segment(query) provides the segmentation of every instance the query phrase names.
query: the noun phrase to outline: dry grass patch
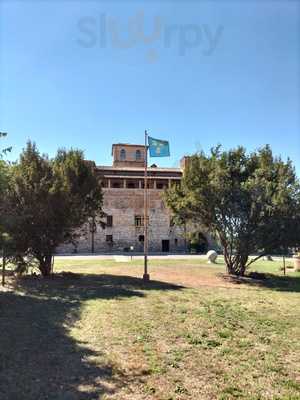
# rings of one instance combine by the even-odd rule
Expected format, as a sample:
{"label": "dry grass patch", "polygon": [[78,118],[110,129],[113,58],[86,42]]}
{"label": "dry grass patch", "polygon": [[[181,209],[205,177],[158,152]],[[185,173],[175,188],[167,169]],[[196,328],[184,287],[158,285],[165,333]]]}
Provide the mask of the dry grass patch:
{"label": "dry grass patch", "polygon": [[135,261],[131,264],[118,264],[111,261],[84,261],[64,260],[56,263],[56,271],[69,271],[76,274],[58,275],[53,280],[21,279],[13,291],[0,293],[0,320],[2,332],[0,339],[0,399],[81,399],[85,400],[104,399],[132,400],[149,399],[165,400],[198,399],[300,399],[300,280],[296,273],[284,278],[279,275],[279,264],[261,263],[256,269],[272,274],[263,282],[253,284],[228,282],[221,277],[225,266],[199,265],[199,260],[154,260],[150,262],[151,277],[157,281],[144,284],[139,278],[142,273],[142,261]]}

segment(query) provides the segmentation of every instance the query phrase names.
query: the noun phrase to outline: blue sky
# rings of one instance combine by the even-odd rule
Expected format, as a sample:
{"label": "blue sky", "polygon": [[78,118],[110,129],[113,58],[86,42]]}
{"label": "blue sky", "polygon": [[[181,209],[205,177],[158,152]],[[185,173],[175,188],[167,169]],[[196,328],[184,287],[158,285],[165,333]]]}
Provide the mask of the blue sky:
{"label": "blue sky", "polygon": [[226,149],[240,144],[252,150],[269,142],[276,154],[292,158],[300,174],[300,47],[300,3],[296,1],[144,1],[24,1],[1,1],[0,6],[0,130],[9,132],[6,143],[14,145],[10,159],[15,159],[29,138],[36,142],[41,151],[53,155],[58,147],[72,147],[84,149],[86,158],[95,160],[99,164],[111,164],[111,144],[115,142],[143,143],[145,128],[153,137],[170,140],[171,158],[155,159],[163,166],[175,166],[182,155],[192,153],[200,149],[206,150],[220,142]]}

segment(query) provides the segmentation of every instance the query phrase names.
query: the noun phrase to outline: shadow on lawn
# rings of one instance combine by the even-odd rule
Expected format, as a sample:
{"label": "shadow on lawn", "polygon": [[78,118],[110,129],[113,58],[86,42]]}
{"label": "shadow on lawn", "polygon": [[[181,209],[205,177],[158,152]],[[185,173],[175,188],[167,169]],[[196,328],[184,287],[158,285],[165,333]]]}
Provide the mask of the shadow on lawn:
{"label": "shadow on lawn", "polygon": [[273,274],[268,273],[264,274],[257,274],[262,275],[262,279],[255,279],[248,277],[238,277],[223,275],[223,279],[230,282],[238,284],[246,284],[253,287],[267,288],[273,290],[278,291],[289,292],[293,292],[300,293],[300,276],[281,276]]}
{"label": "shadow on lawn", "polygon": [[[15,286],[16,292],[0,292],[0,399],[11,400],[93,400],[101,398],[103,394],[112,394],[133,381],[143,381],[143,376],[134,373],[129,376],[114,366],[105,361],[105,354],[94,351],[83,344],[73,339],[69,334],[69,329],[80,317],[80,306],[82,301],[90,299],[116,299],[136,296],[140,297],[145,296],[145,290],[180,290],[181,287],[160,282],[151,282],[147,285],[137,278],[103,275],[61,274],[49,279],[33,278],[25,278],[17,280]],[[98,363],[91,362],[92,357],[97,357]]]}

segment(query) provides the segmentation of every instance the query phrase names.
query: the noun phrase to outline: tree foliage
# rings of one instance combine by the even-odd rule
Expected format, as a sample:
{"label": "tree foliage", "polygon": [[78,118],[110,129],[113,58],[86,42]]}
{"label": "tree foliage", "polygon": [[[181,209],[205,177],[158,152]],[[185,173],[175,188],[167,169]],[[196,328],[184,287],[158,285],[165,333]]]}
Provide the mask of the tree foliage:
{"label": "tree foliage", "polygon": [[228,272],[238,275],[243,275],[246,269],[255,259],[249,259],[250,254],[258,254],[257,258],[270,253],[283,246],[290,247],[299,245],[300,238],[299,225],[300,196],[299,183],[290,159],[285,163],[280,157],[274,157],[270,147],[266,146],[248,155],[242,146],[229,151],[222,151],[220,146],[212,149],[208,156],[202,152],[190,157],[180,186],[169,189],[166,194],[166,202],[174,214],[178,216],[184,215],[191,221],[199,223],[217,236],[223,248]]}
{"label": "tree foliage", "polygon": [[69,242],[75,242],[77,235],[77,230],[85,224],[89,217],[101,216],[102,198],[101,188],[92,165],[84,160],[82,152],[77,150],[59,150],[55,158],[50,160],[47,155],[41,155],[34,144],[29,141],[26,148],[22,153],[18,162],[12,168],[8,199],[7,213],[9,217],[8,230],[16,245],[16,253],[21,254],[33,255],[38,261],[41,273],[45,276],[49,275],[51,271],[52,256],[57,246]]}
{"label": "tree foliage", "polygon": [[[1,158],[8,153],[11,152],[12,148],[11,145],[10,147],[2,148],[0,148],[0,158]],[[6,137],[7,135],[7,133],[5,132],[0,132],[0,138]]]}
{"label": "tree foliage", "polygon": [[[0,246],[1,250],[8,241],[8,236],[5,229],[6,221],[6,216],[5,207],[7,196],[7,192],[9,185],[9,164],[5,161],[4,157],[7,153],[7,152],[11,151],[11,147],[5,149],[0,148]],[[7,133],[0,132],[0,138],[6,137]]]}

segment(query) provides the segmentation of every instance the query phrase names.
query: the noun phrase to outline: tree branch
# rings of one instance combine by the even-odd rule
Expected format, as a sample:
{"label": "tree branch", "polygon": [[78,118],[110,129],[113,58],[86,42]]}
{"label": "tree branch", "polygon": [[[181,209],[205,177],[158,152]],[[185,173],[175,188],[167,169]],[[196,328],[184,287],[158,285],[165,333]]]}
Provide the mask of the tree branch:
{"label": "tree branch", "polygon": [[246,264],[246,268],[250,267],[248,266],[250,265],[262,257],[266,255],[265,251],[263,254],[262,252],[262,254],[258,256],[253,259],[252,258],[250,262]]}

